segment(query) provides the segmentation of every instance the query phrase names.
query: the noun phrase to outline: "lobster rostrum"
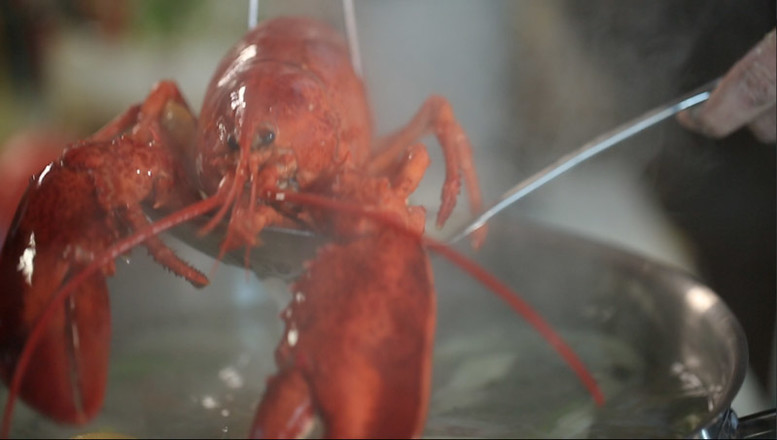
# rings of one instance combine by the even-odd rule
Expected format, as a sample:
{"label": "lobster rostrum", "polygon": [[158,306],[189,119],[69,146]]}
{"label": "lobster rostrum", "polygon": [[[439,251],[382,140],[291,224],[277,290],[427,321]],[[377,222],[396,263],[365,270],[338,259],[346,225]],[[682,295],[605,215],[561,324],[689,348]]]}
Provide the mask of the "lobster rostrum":
{"label": "lobster rostrum", "polygon": [[[62,423],[86,423],[100,410],[105,392],[110,334],[110,320],[105,277],[115,272],[114,258],[142,243],[159,263],[199,287],[208,283],[207,278],[175,255],[157,236],[162,230],[212,211],[213,215],[200,232],[207,233],[223,221],[228,222],[219,257],[238,248],[260,246],[259,233],[269,225],[314,230],[333,239],[306,266],[306,272],[292,285],[292,302],[281,314],[287,328],[275,354],[279,372],[269,380],[250,432],[255,437],[298,437],[308,433],[315,415],[321,416],[326,437],[419,437],[423,430],[428,406],[435,321],[433,276],[425,248],[433,247],[470,272],[481,270],[423,236],[425,209],[406,203],[430,164],[426,148],[415,140],[432,130],[443,149],[447,170],[437,222],[441,226],[454,209],[463,176],[473,213],[480,210],[481,201],[468,139],[444,97],[430,97],[404,128],[375,142],[364,87],[351,66],[344,40],[328,26],[307,18],[277,18],[254,28],[228,52],[211,79],[197,120],[173,82],[159,82],[145,101],[130,108],[91,137],[70,145],[63,154],[33,178],[20,204],[0,256],[0,374],[11,389],[2,427],[6,435],[16,394],[41,413]],[[474,273],[534,324],[568,360],[598,401],[602,399],[595,384],[571,351],[535,314],[483,271]],[[162,221],[150,223],[148,211],[169,214]],[[484,238],[485,229],[474,237],[475,246]]]}

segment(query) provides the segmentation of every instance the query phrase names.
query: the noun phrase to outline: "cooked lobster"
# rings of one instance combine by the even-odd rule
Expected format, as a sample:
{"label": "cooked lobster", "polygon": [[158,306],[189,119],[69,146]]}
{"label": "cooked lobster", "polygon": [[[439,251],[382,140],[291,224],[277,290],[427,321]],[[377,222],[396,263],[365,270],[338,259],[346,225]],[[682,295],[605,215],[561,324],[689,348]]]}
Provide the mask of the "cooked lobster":
{"label": "cooked lobster", "polygon": [[[195,117],[176,85],[168,81],[157,84],[145,101],[132,107],[89,138],[71,144],[61,156],[35,176],[19,206],[0,258],[0,373],[11,390],[3,424],[6,434],[16,393],[31,406],[52,419],[68,423],[87,423],[100,409],[105,391],[111,325],[105,277],[115,273],[114,258],[142,243],[159,263],[198,286],[207,284],[207,277],[178,258],[157,236],[163,229],[211,212],[202,234],[227,221],[219,257],[235,249],[261,246],[259,235],[268,225],[308,229],[331,238],[292,287],[292,303],[281,313],[287,328],[275,354],[279,372],[270,379],[250,434],[259,437],[300,437],[308,431],[316,413],[322,418],[326,437],[418,437],[422,433],[428,405],[435,320],[434,281],[426,250],[430,246],[450,256],[450,251],[423,237],[425,209],[407,203],[429,164],[427,149],[416,140],[430,131],[436,135],[445,155],[446,175],[437,222],[441,226],[453,211],[463,176],[473,213],[482,205],[468,138],[444,97],[431,96],[403,129],[374,141],[368,104],[361,79],[354,73],[343,38],[325,24],[306,18],[277,18],[254,28],[225,55],[209,84],[199,116]],[[162,221],[151,223],[149,212],[168,214]],[[571,353],[556,336],[552,343],[567,355]],[[484,229],[474,236],[475,246],[484,239]]]}

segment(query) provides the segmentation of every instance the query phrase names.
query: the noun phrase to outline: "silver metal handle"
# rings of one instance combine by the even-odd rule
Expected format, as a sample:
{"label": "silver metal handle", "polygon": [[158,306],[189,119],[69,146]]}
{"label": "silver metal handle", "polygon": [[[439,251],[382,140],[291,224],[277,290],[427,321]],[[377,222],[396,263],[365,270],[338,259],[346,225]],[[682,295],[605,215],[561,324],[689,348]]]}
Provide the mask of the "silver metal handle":
{"label": "silver metal handle", "polygon": [[510,205],[519,200],[560,175],[590,158],[686,109],[699,104],[707,100],[720,79],[717,79],[671,102],[654,109],[597,137],[570,153],[562,157],[547,167],[521,182],[505,193],[494,204],[468,223],[468,225],[452,236],[448,243],[453,243],[463,238],[482,226],[492,217]]}
{"label": "silver metal handle", "polygon": [[772,439],[776,438],[777,432],[777,409],[774,408],[743,417],[738,420],[735,437],[742,439]]}

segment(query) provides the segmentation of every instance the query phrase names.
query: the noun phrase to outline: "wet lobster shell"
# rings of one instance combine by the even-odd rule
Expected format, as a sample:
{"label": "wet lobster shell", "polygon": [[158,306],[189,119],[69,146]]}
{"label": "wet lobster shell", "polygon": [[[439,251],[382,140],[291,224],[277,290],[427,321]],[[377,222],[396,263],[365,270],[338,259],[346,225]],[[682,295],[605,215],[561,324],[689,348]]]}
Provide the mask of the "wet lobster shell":
{"label": "wet lobster shell", "polygon": [[[250,31],[225,56],[208,87],[198,122],[194,120],[176,84],[161,81],[143,103],[133,107],[88,139],[74,143],[61,158],[34,179],[21,203],[0,257],[0,279],[7,289],[0,299],[0,372],[7,383],[18,370],[24,374],[19,396],[39,411],[60,422],[83,423],[93,418],[104,401],[110,337],[110,318],[105,277],[114,274],[114,264],[100,262],[119,255],[113,244],[133,239],[144,243],[159,262],[196,285],[204,284],[202,275],[179,260],[151,233],[142,209],[156,209],[182,221],[222,205],[212,224],[231,213],[221,251],[258,244],[257,235],[267,225],[303,224],[333,237],[333,244],[323,249],[294,288],[309,299],[287,309],[285,338],[275,354],[280,372],[271,380],[251,433],[263,436],[299,436],[307,430],[315,412],[324,418],[325,436],[419,436],[423,428],[428,404],[435,315],[433,283],[426,252],[418,238],[425,224],[425,209],[407,205],[407,196],[416,188],[430,161],[424,145],[412,143],[427,132],[435,132],[446,153],[448,171],[438,223],[443,223],[456,203],[462,173],[468,181],[473,211],[479,209],[479,194],[468,140],[445,99],[430,97],[409,125],[381,142],[373,140],[370,112],[362,83],[353,70],[344,39],[326,25],[308,18],[275,18]],[[281,197],[267,199],[267,191],[282,189],[312,194],[382,211],[387,218],[401,223],[402,232],[337,209],[284,204]],[[47,321],[37,325],[54,293],[76,287]],[[32,355],[25,369],[16,367],[26,348]],[[44,329],[34,348],[26,339]],[[197,195],[209,197],[196,203]]]}

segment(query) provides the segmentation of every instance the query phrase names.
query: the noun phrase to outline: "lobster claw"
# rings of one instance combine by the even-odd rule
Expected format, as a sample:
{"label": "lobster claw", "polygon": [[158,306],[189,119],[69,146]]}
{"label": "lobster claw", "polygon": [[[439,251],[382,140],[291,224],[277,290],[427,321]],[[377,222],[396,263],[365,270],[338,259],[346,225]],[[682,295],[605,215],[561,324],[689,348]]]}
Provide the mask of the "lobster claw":
{"label": "lobster claw", "polygon": [[[70,298],[49,323],[39,346],[34,351],[21,386],[20,395],[23,400],[40,412],[60,423],[83,424],[93,418],[101,408],[104,398],[109,360],[110,324],[109,304],[105,277],[96,273],[81,285],[77,294]],[[35,257],[35,273],[26,273],[15,264],[0,264],[0,277],[5,280],[4,288],[8,294],[0,295],[0,316],[5,317],[0,323],[0,371],[5,382],[9,383],[16,366],[22,346],[51,294],[71,273],[80,270],[77,266],[71,266],[43,248]],[[6,250],[15,255],[30,255],[25,250],[13,248],[24,247],[29,250],[30,234],[20,233],[9,235]],[[23,310],[28,313],[19,314],[9,313],[8,310]],[[19,291],[22,295],[10,295]]]}
{"label": "lobster claw", "polygon": [[315,415],[320,416],[324,438],[414,438],[422,433],[428,409],[432,351],[436,311],[431,268],[425,251],[415,239],[391,230],[383,230],[376,234],[323,247],[307,267],[307,271],[292,287],[294,293],[292,302],[281,314],[286,323],[285,335],[275,352],[280,372],[269,381],[251,429],[252,436],[267,438],[301,437],[311,432]]}
{"label": "lobster claw", "polygon": [[280,439],[285,438],[304,438],[311,432],[314,426],[315,414],[313,407],[310,389],[302,374],[298,370],[288,369],[281,372],[268,380],[267,387],[263,400],[256,414],[250,434],[250,438]]}
{"label": "lobster claw", "polygon": [[20,394],[25,401],[42,413],[59,422],[83,424],[93,419],[103,405],[109,361],[110,325],[109,303],[106,283],[103,275],[95,275],[81,286],[75,300],[69,300],[59,317],[49,325],[48,335],[41,342],[27,371]]}

